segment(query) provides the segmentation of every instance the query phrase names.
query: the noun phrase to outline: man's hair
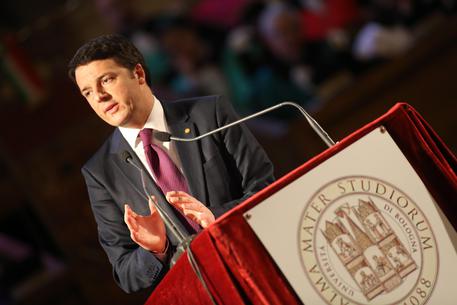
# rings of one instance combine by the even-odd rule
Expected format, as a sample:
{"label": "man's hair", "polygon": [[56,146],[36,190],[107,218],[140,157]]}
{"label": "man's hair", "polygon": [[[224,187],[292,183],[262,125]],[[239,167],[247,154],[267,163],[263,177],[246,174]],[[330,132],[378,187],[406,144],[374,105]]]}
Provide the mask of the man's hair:
{"label": "man's hair", "polygon": [[76,83],[75,76],[75,71],[78,67],[89,63],[96,60],[113,59],[118,64],[132,71],[138,63],[144,68],[147,83],[150,85],[150,73],[146,66],[145,61],[143,56],[133,44],[133,43],[123,36],[118,34],[109,34],[97,37],[89,41],[80,47],[70,61],[68,67],[68,74],[71,80]]}

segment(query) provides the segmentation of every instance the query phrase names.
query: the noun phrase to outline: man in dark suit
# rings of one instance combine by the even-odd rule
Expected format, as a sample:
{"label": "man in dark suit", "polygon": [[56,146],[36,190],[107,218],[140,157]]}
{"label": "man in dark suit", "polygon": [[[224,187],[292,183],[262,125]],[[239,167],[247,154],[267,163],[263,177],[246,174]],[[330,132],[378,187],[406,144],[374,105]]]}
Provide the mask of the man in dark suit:
{"label": "man in dark suit", "polygon": [[[219,96],[201,97],[162,104],[153,94],[148,84],[149,78],[143,57],[129,41],[118,35],[104,35],[89,41],[78,50],[69,65],[69,75],[76,83],[82,94],[99,117],[116,128],[113,133],[82,169],[98,229],[99,239],[113,267],[114,278],[123,290],[130,293],[147,287],[155,287],[167,269],[168,261],[176,243],[167,233],[163,222],[154,206],[154,197],[145,198],[139,173],[131,164],[126,163],[122,153],[128,150],[134,162],[149,174],[146,181],[146,187],[156,183],[166,195],[167,201],[191,222],[204,228],[211,224],[216,218],[237,204],[263,188],[273,181],[273,168],[266,154],[246,127],[242,125],[236,126],[194,142],[162,143],[152,140],[153,144],[146,144],[150,139],[143,131],[153,129],[170,133],[175,136],[191,138],[235,121],[237,117],[230,104]],[[173,174],[162,175],[156,169],[165,163],[176,170]],[[145,148],[150,145],[156,147],[159,157],[155,160]],[[170,176],[174,177],[172,182],[162,182]],[[165,153],[166,163],[161,156]]]}

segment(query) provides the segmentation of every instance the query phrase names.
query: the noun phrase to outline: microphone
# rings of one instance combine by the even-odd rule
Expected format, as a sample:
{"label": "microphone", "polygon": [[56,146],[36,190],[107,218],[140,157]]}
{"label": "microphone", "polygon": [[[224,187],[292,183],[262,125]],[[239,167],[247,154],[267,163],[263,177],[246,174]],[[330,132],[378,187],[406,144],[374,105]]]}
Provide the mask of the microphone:
{"label": "microphone", "polygon": [[[154,183],[152,185],[154,192],[157,196],[157,202],[158,203],[154,202],[154,206],[155,206],[160,216],[164,222],[170,234],[177,240],[179,244],[183,243],[186,239],[190,238],[191,235],[186,229],[175,215],[172,209],[167,202],[165,196],[159,187]],[[140,173],[143,190],[145,195],[148,200],[150,196],[147,190],[145,181],[144,177],[144,173],[143,169],[134,162],[132,157],[129,151],[126,150],[122,152],[122,159],[127,163],[135,167]]]}
{"label": "microphone", "polygon": [[154,129],[153,128],[152,134],[153,132],[153,137],[157,140],[161,142],[169,142],[171,139],[172,138],[170,133],[158,131]]}
{"label": "microphone", "polygon": [[196,137],[192,138],[181,138],[172,136],[170,133],[153,130],[153,137],[157,140],[161,142],[177,141],[182,142],[190,142],[199,140],[205,137],[218,132],[239,124],[243,122],[264,114],[277,109],[284,106],[292,106],[298,109],[305,118],[309,124],[313,129],[319,136],[328,147],[335,145],[335,143],[320,125],[316,122],[312,116],[308,114],[304,108],[298,104],[294,102],[289,101],[285,101],[278,104],[265,109],[250,115],[228,124]]}

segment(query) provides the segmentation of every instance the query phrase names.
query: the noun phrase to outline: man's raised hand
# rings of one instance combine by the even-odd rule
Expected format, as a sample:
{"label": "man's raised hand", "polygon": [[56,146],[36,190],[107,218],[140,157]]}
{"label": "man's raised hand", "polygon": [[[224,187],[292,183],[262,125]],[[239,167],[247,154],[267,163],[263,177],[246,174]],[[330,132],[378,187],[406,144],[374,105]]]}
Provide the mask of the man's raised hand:
{"label": "man's raised hand", "polygon": [[146,216],[139,215],[130,208],[128,204],[125,203],[124,220],[128,227],[132,240],[146,250],[158,253],[163,253],[166,248],[167,239],[166,236],[166,232],[164,223],[154,205],[155,198],[151,197],[149,200],[150,215]]}

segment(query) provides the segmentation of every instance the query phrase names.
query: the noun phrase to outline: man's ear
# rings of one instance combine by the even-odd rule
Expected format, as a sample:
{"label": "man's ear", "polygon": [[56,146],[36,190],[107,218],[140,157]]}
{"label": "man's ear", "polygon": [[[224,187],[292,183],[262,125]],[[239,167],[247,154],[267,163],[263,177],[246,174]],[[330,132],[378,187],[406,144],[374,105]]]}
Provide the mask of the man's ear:
{"label": "man's ear", "polygon": [[145,72],[141,64],[137,63],[134,69],[134,76],[139,80],[140,84],[145,84],[146,82],[146,77]]}

